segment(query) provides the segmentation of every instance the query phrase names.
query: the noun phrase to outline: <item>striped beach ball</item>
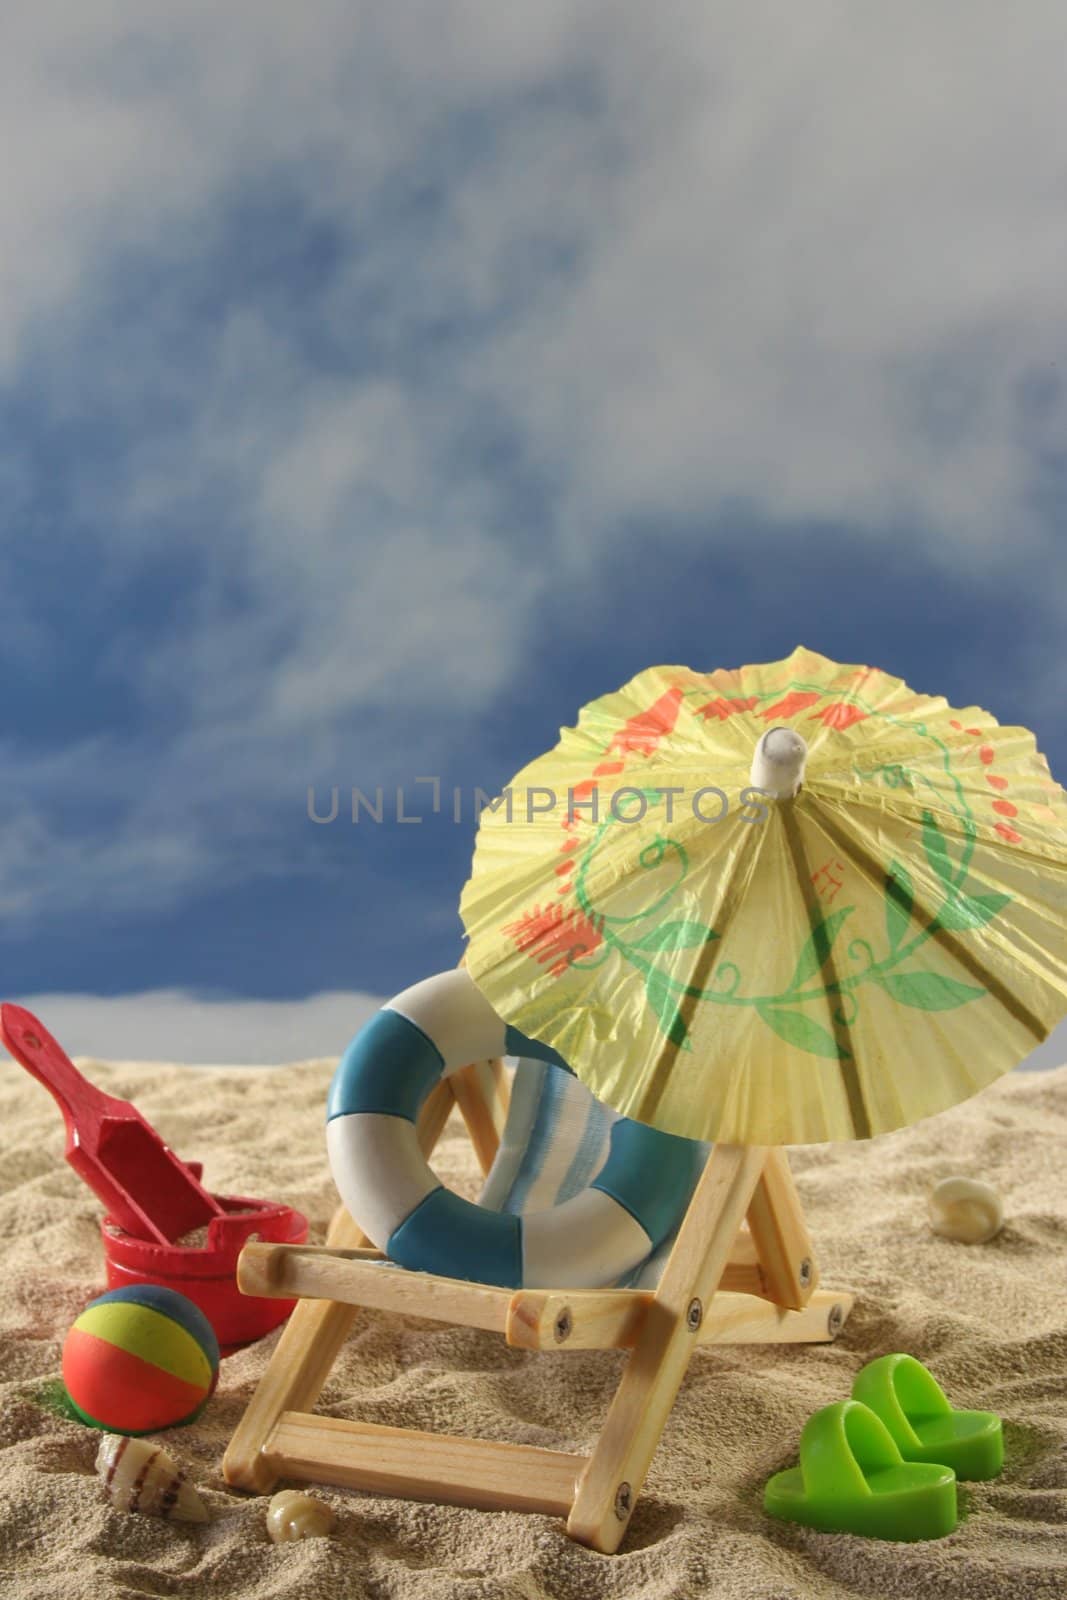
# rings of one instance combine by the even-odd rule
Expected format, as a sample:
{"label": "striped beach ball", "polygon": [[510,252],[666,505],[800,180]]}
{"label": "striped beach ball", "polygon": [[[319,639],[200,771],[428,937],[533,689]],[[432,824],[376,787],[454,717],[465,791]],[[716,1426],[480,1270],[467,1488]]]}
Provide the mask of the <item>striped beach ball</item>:
{"label": "striped beach ball", "polygon": [[77,1414],[89,1425],[124,1434],[138,1434],[190,1422],[199,1414],[217,1384],[220,1354],[214,1331],[202,1311],[186,1297],[173,1290],[153,1284],[134,1284],[111,1290],[89,1303],[72,1326],[64,1343],[62,1369],[67,1393]]}

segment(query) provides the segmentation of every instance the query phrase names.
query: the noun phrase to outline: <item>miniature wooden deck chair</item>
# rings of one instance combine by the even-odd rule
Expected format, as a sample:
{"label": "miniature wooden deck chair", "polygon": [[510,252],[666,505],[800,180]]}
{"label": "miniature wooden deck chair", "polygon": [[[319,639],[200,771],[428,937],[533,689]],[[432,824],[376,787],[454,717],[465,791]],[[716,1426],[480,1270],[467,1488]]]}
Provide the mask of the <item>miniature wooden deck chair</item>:
{"label": "miniature wooden deck chair", "polygon": [[[780,1149],[711,1145],[680,1227],[622,1287],[576,1290],[508,1289],[396,1267],[375,1250],[343,1207],[334,1215],[325,1247],[248,1244],[239,1259],[238,1282],[244,1292],[299,1300],[224,1458],[227,1482],[266,1494],[282,1477],[446,1503],[563,1515],[570,1535],[606,1554],[621,1543],[659,1439],[695,1348],[709,1343],[816,1342],[835,1338],[853,1304],[851,1294],[818,1290],[815,1259],[785,1155]],[[511,1346],[533,1351],[626,1348],[631,1353],[598,1440],[588,1457],[508,1442],[447,1436],[312,1414],[311,1410],[361,1305],[500,1332]],[[556,1204],[581,1188],[600,1167],[615,1117],[574,1076],[545,1062],[524,1060],[512,1076],[499,1061],[476,1063],[440,1080],[423,1106],[417,1126],[422,1151],[430,1154],[454,1104],[465,1120],[486,1181],[479,1202],[492,1209],[525,1212]]]}

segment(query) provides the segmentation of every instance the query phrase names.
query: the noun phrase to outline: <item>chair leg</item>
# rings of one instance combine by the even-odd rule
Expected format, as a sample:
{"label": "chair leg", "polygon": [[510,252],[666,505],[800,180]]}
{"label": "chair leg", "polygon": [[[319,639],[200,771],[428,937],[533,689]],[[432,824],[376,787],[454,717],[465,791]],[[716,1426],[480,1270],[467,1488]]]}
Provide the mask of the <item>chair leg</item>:
{"label": "chair leg", "polygon": [[483,1173],[487,1174],[494,1161],[507,1117],[509,1095],[506,1075],[502,1060],[498,1058],[473,1064],[449,1077],[449,1082],[458,1108],[467,1126],[475,1154]]}
{"label": "chair leg", "polygon": [[775,1147],[767,1151],[765,1165],[748,1211],[748,1224],[764,1278],[766,1298],[783,1307],[799,1311],[809,1302],[818,1282],[818,1271],[812,1243],[785,1149]]}
{"label": "chair leg", "polygon": [[[307,1411],[314,1405],[358,1314],[359,1308],[338,1302],[304,1299],[298,1301],[284,1328],[268,1366],[224,1454],[223,1473],[227,1483],[261,1493],[272,1492],[279,1474],[263,1449],[284,1411]],[[326,1242],[338,1248],[356,1248],[370,1242],[343,1208],[335,1214]]]}
{"label": "chair leg", "polygon": [[653,1455],[687,1369],[705,1313],[725,1269],[736,1238],[763,1172],[767,1151],[759,1147],[715,1145],[711,1153],[665,1267],[654,1300],[610,1406],[602,1432],[579,1481],[567,1526],[570,1536],[607,1554],[617,1550],[623,1538]]}
{"label": "chair leg", "polygon": [[[270,1492],[280,1475],[265,1452],[269,1439],[284,1412],[306,1411],[314,1405],[358,1314],[358,1308],[338,1302],[301,1299],[286,1324],[266,1370],[230,1442],[223,1459],[223,1473],[227,1483],[262,1493]],[[445,1079],[430,1093],[419,1119],[419,1137],[422,1150],[428,1155],[439,1138],[454,1102],[453,1089]],[[326,1243],[337,1248],[358,1248],[372,1243],[342,1207],[333,1216]]]}

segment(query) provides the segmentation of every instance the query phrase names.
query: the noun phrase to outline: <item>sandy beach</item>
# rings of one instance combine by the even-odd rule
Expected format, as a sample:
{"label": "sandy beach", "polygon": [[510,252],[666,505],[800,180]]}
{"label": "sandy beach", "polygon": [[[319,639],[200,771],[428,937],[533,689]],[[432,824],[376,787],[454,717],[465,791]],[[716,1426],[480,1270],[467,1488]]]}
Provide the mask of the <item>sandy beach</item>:
{"label": "sandy beach", "polygon": [[[1067,1589],[1067,1069],[1007,1077],[952,1112],[865,1144],[796,1149],[791,1158],[818,1250],[824,1286],[851,1288],[857,1303],[839,1341],[825,1346],[706,1348],[695,1356],[620,1555],[605,1557],[571,1543],[560,1521],[543,1516],[459,1509],[322,1489],[339,1518],[333,1538],[276,1547],[265,1536],[265,1499],[230,1491],[221,1476],[222,1453],[275,1344],[277,1333],[225,1360],[216,1394],[196,1424],[158,1436],[205,1494],[212,1521],[191,1527],[120,1513],[105,1502],[92,1467],[100,1436],[61,1415],[57,1395],[63,1335],[84,1304],[104,1287],[97,1201],[64,1162],[62,1121],[50,1096],[7,1059],[0,1071],[0,1594],[8,1600],[108,1600],[179,1594],[225,1600],[330,1600],[341,1596],[429,1600],[569,1600],[722,1596],[726,1600],[994,1600],[1061,1600]],[[848,1395],[853,1375],[868,1359],[896,1349],[925,1361],[956,1405],[996,1410],[1004,1419],[1006,1466],[999,1480],[964,1488],[959,1529],[942,1541],[907,1546],[812,1532],[766,1519],[760,1501],[766,1476],[794,1462],[801,1425],[815,1407]],[[539,1355],[513,1350],[493,1334],[362,1312],[318,1407],[331,1415],[585,1451],[593,1443],[624,1357],[610,1352]],[[323,1108],[333,1063],[323,1060],[267,1070],[78,1062],[108,1092],[133,1099],[183,1158],[203,1160],[210,1189],[282,1198],[305,1210],[320,1241],[337,1201],[324,1153]],[[938,1178],[958,1173],[981,1177],[1001,1191],[1008,1221],[994,1241],[970,1248],[932,1235],[924,1194]],[[462,1123],[452,1120],[434,1159],[441,1179],[471,1196],[480,1182]]]}

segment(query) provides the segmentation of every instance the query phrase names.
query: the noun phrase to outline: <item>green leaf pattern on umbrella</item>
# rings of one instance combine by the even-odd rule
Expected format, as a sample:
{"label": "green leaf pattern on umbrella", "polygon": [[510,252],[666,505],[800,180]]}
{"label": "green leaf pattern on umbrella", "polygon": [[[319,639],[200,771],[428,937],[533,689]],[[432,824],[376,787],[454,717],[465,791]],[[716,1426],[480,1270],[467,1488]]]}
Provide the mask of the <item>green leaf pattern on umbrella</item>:
{"label": "green leaf pattern on umbrella", "polygon": [[984,926],[1010,903],[1011,897],[1003,893],[968,895],[957,894],[938,912],[937,925],[947,931],[964,931]]}
{"label": "green leaf pattern on umbrella", "polygon": [[892,861],[885,881],[885,912],[887,941],[891,950],[896,948],[907,929],[911,918],[914,902],[914,891],[911,876],[900,863]]}
{"label": "green leaf pattern on umbrella", "polygon": [[719,937],[715,930],[696,920],[687,919],[667,922],[656,927],[636,941],[636,947],[642,950],[671,950],[701,946]]}
{"label": "green leaf pattern on umbrella", "polygon": [[645,986],[648,999],[656,1014],[661,1030],[667,1039],[677,1047],[684,1050],[691,1050],[688,1030],[680,1009],[680,998],[671,985],[667,976],[661,970],[651,969],[645,974]]}
{"label": "green leaf pattern on umbrella", "polygon": [[850,1052],[836,1041],[833,1035],[826,1029],[801,1013],[773,1006],[763,1002],[756,1002],[756,1010],[760,1017],[780,1037],[790,1044],[806,1052],[836,1060],[850,1058]]}
{"label": "green leaf pattern on umbrella", "polygon": [[819,972],[828,959],[836,936],[844,922],[853,912],[855,908],[850,906],[841,909],[816,922],[808,939],[802,948],[789,990],[797,990],[805,982]]}
{"label": "green leaf pattern on umbrella", "polygon": [[954,870],[944,835],[929,810],[923,812],[923,845],[928,862],[945,885],[951,886],[954,881]]}
{"label": "green leaf pattern on umbrella", "polygon": [[965,984],[934,972],[918,971],[913,973],[883,974],[878,980],[892,997],[900,1003],[927,1011],[939,1011],[953,1009],[981,996],[986,992],[983,988]]}

